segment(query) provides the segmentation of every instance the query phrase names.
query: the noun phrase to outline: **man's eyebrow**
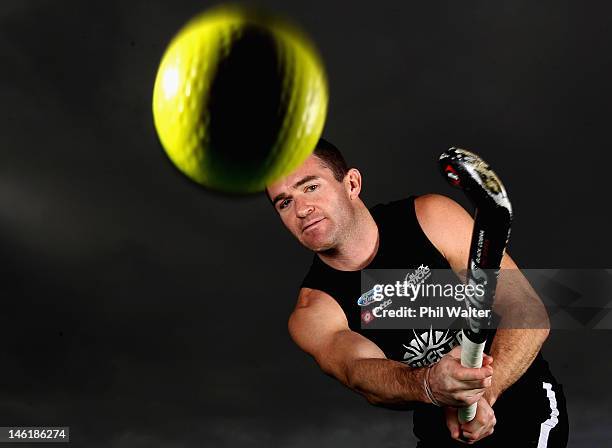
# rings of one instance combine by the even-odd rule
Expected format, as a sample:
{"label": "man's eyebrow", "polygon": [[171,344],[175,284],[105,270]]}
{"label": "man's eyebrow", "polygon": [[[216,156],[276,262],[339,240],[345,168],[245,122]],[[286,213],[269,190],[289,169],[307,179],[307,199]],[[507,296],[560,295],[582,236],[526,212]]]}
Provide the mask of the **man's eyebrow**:
{"label": "man's eyebrow", "polygon": [[277,202],[285,198],[287,196],[283,193],[281,193],[277,195],[272,201],[273,206],[275,206]]}
{"label": "man's eyebrow", "polygon": [[297,182],[292,186],[292,189],[296,189],[300,187],[302,185],[313,180],[315,180],[319,178],[318,176],[314,175],[310,175],[303,178]]}
{"label": "man's eyebrow", "polygon": [[[295,183],[292,187],[292,189],[296,189],[300,187],[302,185],[313,180],[315,180],[319,179],[319,176],[313,175],[308,175],[310,176],[306,176]],[[277,202],[286,198],[287,197],[284,193],[280,193],[272,200],[272,204],[275,206]]]}

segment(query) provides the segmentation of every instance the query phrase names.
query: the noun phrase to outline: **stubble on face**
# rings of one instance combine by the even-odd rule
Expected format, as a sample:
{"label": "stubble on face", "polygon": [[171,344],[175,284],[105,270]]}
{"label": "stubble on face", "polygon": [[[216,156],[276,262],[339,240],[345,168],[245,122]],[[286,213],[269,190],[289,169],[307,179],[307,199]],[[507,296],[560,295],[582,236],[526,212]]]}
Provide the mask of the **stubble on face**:
{"label": "stubble on face", "polygon": [[[330,207],[327,218],[323,220],[315,230],[320,234],[309,245],[307,241],[301,241],[305,246],[317,253],[328,256],[335,256],[340,250],[343,245],[350,239],[351,225],[354,216],[354,212],[343,188],[336,197],[334,203]],[[305,233],[310,232],[307,229]]]}

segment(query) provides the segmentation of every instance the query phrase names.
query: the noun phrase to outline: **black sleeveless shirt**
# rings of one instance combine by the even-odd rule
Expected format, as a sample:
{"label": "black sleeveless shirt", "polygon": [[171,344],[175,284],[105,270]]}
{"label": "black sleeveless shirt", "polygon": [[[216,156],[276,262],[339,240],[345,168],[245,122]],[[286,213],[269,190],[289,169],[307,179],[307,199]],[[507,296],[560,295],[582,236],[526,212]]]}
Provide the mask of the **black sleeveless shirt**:
{"label": "black sleeveless shirt", "polygon": [[[338,302],[346,316],[351,330],[361,334],[376,343],[389,359],[404,362],[413,367],[419,367],[436,362],[460,342],[461,330],[439,330],[429,329],[399,330],[385,329],[371,330],[367,328],[368,321],[374,318],[371,312],[373,306],[369,307],[360,306],[358,302],[361,292],[360,271],[339,271],[324,263],[316,254],[310,269],[301,286],[326,292]],[[379,249],[367,269],[398,269],[415,272],[436,269],[450,269],[449,263],[432,244],[422,230],[417,220],[414,205],[415,196],[409,198],[373,207],[370,211],[378,227],[379,233]]]}
{"label": "black sleeveless shirt", "polygon": [[[338,302],[347,317],[350,329],[366,337],[379,346],[387,358],[405,363],[412,367],[420,367],[435,363],[461,341],[461,331],[452,329],[416,329],[412,330],[368,329],[367,321],[373,317],[358,302],[361,292],[361,271],[339,271],[326,264],[315,254],[312,264],[301,286],[326,292]],[[450,269],[450,265],[425,235],[417,219],[414,204],[415,195],[404,199],[373,207],[370,211],[379,229],[379,249],[367,269],[410,269],[417,271],[431,269]],[[548,408],[546,398],[538,394],[543,380],[557,384],[542,356],[539,352],[537,357],[522,377],[501,396],[496,404],[496,415],[506,414],[508,421],[513,421],[523,415],[514,409],[524,409],[525,400],[531,402],[535,411],[542,412],[544,419]],[[414,432],[420,440],[450,441],[442,409],[429,404],[415,403]],[[485,349],[487,353],[494,336],[490,336]],[[516,425],[525,423],[517,420]]]}

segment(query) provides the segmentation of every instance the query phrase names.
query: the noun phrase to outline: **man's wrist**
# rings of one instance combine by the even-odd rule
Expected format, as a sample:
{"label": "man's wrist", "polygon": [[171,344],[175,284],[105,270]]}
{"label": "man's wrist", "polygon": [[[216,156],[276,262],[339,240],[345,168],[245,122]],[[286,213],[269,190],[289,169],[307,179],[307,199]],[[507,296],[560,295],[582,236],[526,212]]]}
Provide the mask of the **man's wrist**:
{"label": "man's wrist", "polygon": [[417,380],[415,383],[420,391],[419,401],[427,404],[431,403],[430,399],[427,393],[425,386],[425,380],[427,371],[427,367],[415,369],[415,373]]}
{"label": "man's wrist", "polygon": [[489,406],[493,407],[493,406],[501,394],[501,392],[496,390],[497,389],[493,383],[485,392],[483,396],[484,399],[488,402]]}
{"label": "man's wrist", "polygon": [[430,381],[430,376],[433,364],[422,369],[423,370],[422,375],[422,381],[423,389],[425,393],[425,402],[440,407],[441,405],[437,400],[432,391]]}

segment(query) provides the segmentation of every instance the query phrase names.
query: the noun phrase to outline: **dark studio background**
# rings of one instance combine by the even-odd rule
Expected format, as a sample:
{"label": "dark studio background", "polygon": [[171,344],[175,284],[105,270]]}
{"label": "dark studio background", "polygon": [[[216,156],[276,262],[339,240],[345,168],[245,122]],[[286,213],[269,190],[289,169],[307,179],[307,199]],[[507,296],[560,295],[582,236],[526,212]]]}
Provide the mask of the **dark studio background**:
{"label": "dark studio background", "polygon": [[[285,324],[312,256],[293,241],[263,197],[233,200],[207,193],[180,177],[167,161],[155,137],[150,104],[156,68],[167,42],[188,18],[211,4],[205,1],[81,1],[2,1],[0,8],[0,242],[1,354],[0,425],[68,425],[74,447],[329,447],[412,446],[411,414],[375,408],[322,373],[289,339]],[[330,81],[331,99],[325,135],[342,149],[350,163],[363,171],[365,203],[385,202],[413,193],[440,192],[466,202],[438,175],[436,155],[453,144],[473,149],[493,165],[504,181],[516,210],[510,252],[522,268],[598,268],[611,266],[608,216],[610,151],[612,6],[606,2],[513,1],[437,2],[266,2],[262,4],[293,18],[309,32],[323,53]],[[612,369],[606,350],[612,339],[610,331],[555,331],[544,350],[568,396],[571,425],[570,447],[605,447],[612,435],[609,379]]]}

